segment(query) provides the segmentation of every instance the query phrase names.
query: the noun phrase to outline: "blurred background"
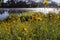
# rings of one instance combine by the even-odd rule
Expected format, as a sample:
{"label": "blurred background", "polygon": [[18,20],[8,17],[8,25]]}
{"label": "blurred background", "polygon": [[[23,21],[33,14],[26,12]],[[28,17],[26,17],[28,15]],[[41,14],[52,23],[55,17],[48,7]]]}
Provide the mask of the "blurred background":
{"label": "blurred background", "polygon": [[4,7],[7,8],[5,7],[9,8],[7,7],[11,8],[13,7],[16,8],[14,7],[21,8],[33,8],[46,7],[60,7],[60,0],[0,0],[0,7]]}
{"label": "blurred background", "polygon": [[33,12],[43,12],[44,13],[53,12],[57,13],[60,12],[60,8],[0,8],[0,14],[5,11],[7,12],[8,11],[10,13],[19,13],[32,11]]}

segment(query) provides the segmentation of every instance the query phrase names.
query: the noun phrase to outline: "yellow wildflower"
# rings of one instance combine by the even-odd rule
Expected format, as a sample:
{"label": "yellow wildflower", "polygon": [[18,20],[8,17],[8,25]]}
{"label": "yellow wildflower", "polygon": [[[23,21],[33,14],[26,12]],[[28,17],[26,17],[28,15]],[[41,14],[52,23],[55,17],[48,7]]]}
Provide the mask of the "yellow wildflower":
{"label": "yellow wildflower", "polygon": [[28,40],[32,40],[32,38],[28,38]]}
{"label": "yellow wildflower", "polygon": [[58,20],[60,17],[58,16],[57,16]]}
{"label": "yellow wildflower", "polygon": [[21,40],[21,37],[18,37],[18,40]]}
{"label": "yellow wildflower", "polygon": [[47,0],[44,0],[43,4],[46,6],[49,4]]}

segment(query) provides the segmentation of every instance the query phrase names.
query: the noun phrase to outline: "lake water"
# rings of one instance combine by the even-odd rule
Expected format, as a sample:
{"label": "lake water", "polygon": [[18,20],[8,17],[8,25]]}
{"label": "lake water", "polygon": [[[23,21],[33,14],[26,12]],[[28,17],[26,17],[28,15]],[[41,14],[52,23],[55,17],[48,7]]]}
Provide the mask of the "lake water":
{"label": "lake water", "polygon": [[5,11],[6,9],[13,10],[17,10],[15,11],[19,10],[24,11],[22,10],[29,12],[27,11],[39,12],[43,12],[45,14],[50,12],[59,13],[60,12],[60,8],[56,9],[58,8],[0,8],[0,10],[4,9]]}

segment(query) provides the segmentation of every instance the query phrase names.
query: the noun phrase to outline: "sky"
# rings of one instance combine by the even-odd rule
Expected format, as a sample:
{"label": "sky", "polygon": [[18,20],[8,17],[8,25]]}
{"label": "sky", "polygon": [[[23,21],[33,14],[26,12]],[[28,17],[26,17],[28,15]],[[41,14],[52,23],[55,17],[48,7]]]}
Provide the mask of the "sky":
{"label": "sky", "polygon": [[5,3],[9,0],[4,0],[4,4]]}
{"label": "sky", "polygon": [[59,3],[60,3],[60,0],[51,0],[56,2]]}
{"label": "sky", "polygon": [[[54,1],[58,3],[60,3],[60,0],[51,0]],[[4,0],[4,3],[7,3],[5,2],[9,0]],[[38,2],[42,0],[40,0],[35,1]]]}

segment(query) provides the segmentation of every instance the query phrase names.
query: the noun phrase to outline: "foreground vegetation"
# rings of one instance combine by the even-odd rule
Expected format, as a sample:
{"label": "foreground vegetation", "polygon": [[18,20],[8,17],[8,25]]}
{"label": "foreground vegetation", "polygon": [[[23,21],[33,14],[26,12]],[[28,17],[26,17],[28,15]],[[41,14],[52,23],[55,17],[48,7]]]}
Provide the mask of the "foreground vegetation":
{"label": "foreground vegetation", "polygon": [[56,14],[57,13],[50,13],[46,14],[34,12],[25,12],[21,14],[15,14],[11,13],[10,15],[6,20],[0,21],[0,40],[60,40],[60,13]]}

